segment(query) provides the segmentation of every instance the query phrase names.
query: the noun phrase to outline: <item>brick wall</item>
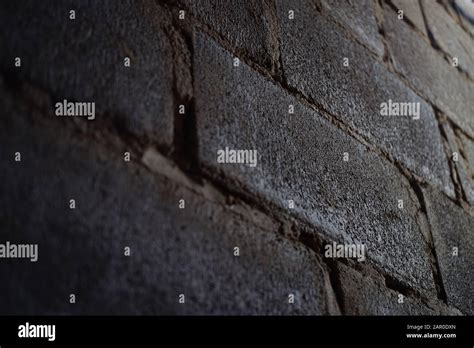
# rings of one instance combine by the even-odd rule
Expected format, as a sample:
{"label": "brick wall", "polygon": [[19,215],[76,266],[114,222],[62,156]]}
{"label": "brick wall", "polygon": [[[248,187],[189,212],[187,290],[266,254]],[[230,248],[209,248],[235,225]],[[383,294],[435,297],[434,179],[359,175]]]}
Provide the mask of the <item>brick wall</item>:
{"label": "brick wall", "polygon": [[[0,4],[0,97],[1,101],[0,152],[1,242],[38,244],[38,262],[12,258],[0,258],[0,310],[2,314],[372,314],[474,314],[474,29],[454,3],[423,0],[359,1],[307,0],[54,1],[20,1]],[[56,103],[66,101],[95,103],[95,118],[56,116]],[[385,117],[380,115],[380,105],[388,100],[415,103],[420,107],[419,117]],[[216,155],[224,148],[257,150],[257,166],[219,162]],[[365,246],[366,259],[327,257],[325,250],[332,243]]]}

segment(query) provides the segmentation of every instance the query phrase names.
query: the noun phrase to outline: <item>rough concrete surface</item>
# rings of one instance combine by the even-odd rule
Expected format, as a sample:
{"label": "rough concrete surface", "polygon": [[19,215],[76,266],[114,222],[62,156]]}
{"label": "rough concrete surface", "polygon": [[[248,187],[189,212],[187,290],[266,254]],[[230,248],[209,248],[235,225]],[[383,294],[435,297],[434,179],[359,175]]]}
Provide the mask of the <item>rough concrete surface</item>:
{"label": "rough concrete surface", "polygon": [[[323,0],[208,0],[40,1],[20,0],[0,3],[0,315],[89,315],[112,314],[149,315],[473,315],[474,251],[474,97],[472,23],[449,2],[386,0],[343,1]],[[459,66],[453,66],[452,57],[459,57]],[[404,10],[404,19],[398,19],[398,9]]]}

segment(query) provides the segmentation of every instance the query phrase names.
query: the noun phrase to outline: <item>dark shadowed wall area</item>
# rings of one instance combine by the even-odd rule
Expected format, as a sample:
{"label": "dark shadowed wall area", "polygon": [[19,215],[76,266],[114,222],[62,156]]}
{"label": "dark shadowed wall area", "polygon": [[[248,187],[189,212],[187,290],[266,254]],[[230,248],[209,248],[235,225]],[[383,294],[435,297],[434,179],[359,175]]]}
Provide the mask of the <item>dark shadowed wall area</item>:
{"label": "dark shadowed wall area", "polygon": [[[395,0],[388,1],[284,0],[240,1],[223,0],[135,1],[17,1],[0,2],[0,314],[266,314],[361,315],[474,314],[474,30],[461,1]],[[391,102],[415,106],[411,115],[382,115],[382,104]],[[327,255],[328,247],[363,246],[363,257]],[[87,115],[58,113],[58,105],[94,105]],[[37,245],[37,260],[20,257],[20,245]]]}

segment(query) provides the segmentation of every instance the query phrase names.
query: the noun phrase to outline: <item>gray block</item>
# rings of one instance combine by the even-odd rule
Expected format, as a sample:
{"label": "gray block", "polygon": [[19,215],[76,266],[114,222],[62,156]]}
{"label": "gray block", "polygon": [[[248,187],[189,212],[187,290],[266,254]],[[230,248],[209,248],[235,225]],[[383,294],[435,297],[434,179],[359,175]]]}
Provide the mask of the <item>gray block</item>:
{"label": "gray block", "polygon": [[[454,196],[453,186],[450,180],[448,167],[438,127],[431,107],[383,66],[381,62],[372,57],[365,49],[343,34],[336,26],[314,11],[307,1],[292,1],[278,0],[277,5],[280,20],[282,59],[284,70],[289,84],[307,97],[356,130],[370,141],[382,148],[413,172],[442,189],[449,195]],[[407,116],[381,116],[381,104],[391,101],[401,103],[419,103],[419,119]],[[289,21],[284,15],[290,8],[294,10],[296,18]],[[344,58],[348,58],[349,66],[343,66]]]}
{"label": "gray block", "polygon": [[244,53],[263,66],[270,66],[277,61],[277,39],[275,35],[272,20],[271,10],[268,4],[264,1],[216,0],[218,1],[196,0],[178,0],[183,8],[189,11],[201,21],[221,35],[233,45],[236,50]]}
{"label": "gray block", "polygon": [[[324,119],[321,115],[304,106],[296,99],[244,64],[234,68],[232,57],[215,42],[199,33],[195,39],[195,60],[194,64],[197,128],[199,143],[199,160],[205,171],[217,180],[225,180],[225,185],[251,192],[254,197],[270,202],[307,221],[331,238],[349,243],[359,242],[367,245],[369,258],[383,269],[413,286],[432,291],[434,286],[424,239],[417,221],[418,202],[407,181],[394,167]],[[257,150],[258,162],[256,167],[232,163],[218,163],[217,158],[218,151],[226,148],[233,149]],[[397,206],[399,198],[404,201],[404,209],[400,210]],[[289,200],[295,200],[295,209],[289,209]],[[349,154],[349,162],[343,161],[344,152]],[[289,105],[294,105],[295,113],[289,114]]]}
{"label": "gray block", "polygon": [[434,299],[427,304],[418,298],[413,296],[408,296],[386,287],[384,279],[374,275],[365,275],[339,262],[338,267],[338,277],[340,284],[340,291],[343,301],[341,305],[346,315],[460,315],[461,313],[453,308],[449,308],[439,300]]}
{"label": "gray block", "polygon": [[458,206],[442,195],[430,189],[426,189],[424,192],[437,258],[444,286],[449,304],[458,308],[466,314],[471,315],[474,313],[474,276],[473,270],[474,262],[474,218]]}
{"label": "gray block", "polygon": [[[443,128],[448,141],[451,153],[449,154],[450,158],[456,169],[462,189],[467,200],[470,204],[474,205],[474,179],[473,172],[474,174],[473,166],[470,161],[472,161],[474,143],[462,133],[454,131],[449,123],[444,123]],[[454,158],[455,154],[457,154],[457,160]]]}
{"label": "gray block", "polygon": [[352,1],[348,0],[343,1],[339,0],[322,0],[324,14],[328,14],[334,18],[340,23],[352,31],[356,38],[357,38],[375,53],[380,56],[383,56],[384,50],[383,43],[380,36],[375,13],[375,2],[371,0]]}
{"label": "gray block", "polygon": [[419,30],[424,34],[428,36],[426,29],[426,26],[422,11],[418,0],[391,0],[392,2],[398,9],[403,11],[403,15],[411,21],[415,26]]}
{"label": "gray block", "polygon": [[388,45],[395,68],[421,93],[445,113],[465,131],[472,135],[474,134],[474,119],[471,114],[474,109],[474,86],[434,49],[427,40],[420,36],[414,34],[410,27],[402,21],[397,19],[397,13],[391,9],[386,9],[384,17],[384,24]]}
{"label": "gray block", "polygon": [[445,52],[452,58],[457,57],[459,66],[471,76],[471,78],[474,78],[474,41],[449,14],[442,6],[436,2],[422,0],[421,2],[426,18],[428,28],[432,34],[436,42],[444,52]]}

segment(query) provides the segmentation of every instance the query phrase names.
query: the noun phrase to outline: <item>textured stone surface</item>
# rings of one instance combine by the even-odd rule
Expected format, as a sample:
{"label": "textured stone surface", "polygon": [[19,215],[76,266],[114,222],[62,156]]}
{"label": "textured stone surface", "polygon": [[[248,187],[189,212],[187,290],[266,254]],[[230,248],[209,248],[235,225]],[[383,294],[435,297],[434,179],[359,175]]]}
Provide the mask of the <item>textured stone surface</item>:
{"label": "textured stone surface", "polygon": [[[428,210],[428,214],[434,240],[434,244],[444,286],[447,296],[449,304],[458,308],[463,312],[470,315],[474,314],[474,277],[473,267],[474,263],[474,217],[470,216],[458,206],[442,195],[430,189],[425,189],[424,194]],[[454,255],[455,251],[453,248],[457,248],[457,256]]]}
{"label": "textured stone surface", "polygon": [[427,25],[434,38],[443,51],[447,53],[452,57],[456,57],[458,60],[459,66],[472,77],[474,77],[474,41],[456,22],[440,4],[430,1],[422,0],[421,2],[426,17]]}
{"label": "textured stone surface", "polygon": [[[46,1],[22,1],[15,3],[3,2],[0,6],[0,39],[2,46],[0,53],[1,68],[20,78],[28,80],[51,92],[56,102],[61,100],[96,102],[96,118],[105,117],[104,113],[111,114],[115,124],[141,137],[145,137],[166,145],[172,142],[173,128],[172,70],[171,49],[167,39],[159,26],[158,15],[161,10],[151,1],[60,1],[53,6]],[[14,57],[22,57],[22,68],[14,68]],[[76,20],[70,20],[68,12],[72,9],[76,11]],[[124,67],[124,57],[131,57],[131,67]]]}
{"label": "textured stone surface", "polygon": [[374,1],[370,0],[350,1],[352,0],[322,0],[322,4],[326,14],[328,14],[333,17],[339,22],[350,29],[358,39],[366,45],[374,52],[380,56],[382,56],[384,52],[383,44],[378,31],[378,27],[375,15]]}
{"label": "textured stone surface", "polygon": [[[131,163],[125,164],[121,156],[106,155],[96,146],[93,150],[87,142],[74,139],[57,129],[34,126],[26,110],[12,111],[17,108],[8,102],[3,104],[0,137],[2,141],[0,169],[3,177],[0,194],[10,205],[0,210],[1,241],[39,243],[39,260],[35,263],[25,260],[0,260],[0,276],[9,281],[0,283],[0,304],[2,314],[241,314],[325,314],[328,307],[326,274],[313,254],[304,247],[278,237],[276,231],[265,231],[232,212],[228,207],[207,201],[169,182],[153,179],[150,173]],[[13,152],[22,150],[22,162],[13,162]],[[186,305],[177,304],[180,292],[186,295]],[[76,210],[70,210],[68,204],[70,197],[76,199]],[[124,246],[131,246],[131,257],[123,257]],[[74,306],[68,302],[70,293],[75,293],[77,302]],[[288,293],[295,293],[295,304],[288,305]],[[178,199],[185,199],[186,209],[178,209]],[[240,247],[240,258],[233,255],[234,246]]]}
{"label": "textured stone surface", "polygon": [[[416,174],[432,182],[450,195],[454,194],[449,178],[449,171],[443,149],[440,135],[431,107],[393,75],[378,61],[371,57],[366,50],[346,37],[332,24],[312,10],[305,1],[297,2],[278,0],[277,5],[280,16],[290,8],[294,8],[298,20],[291,21],[281,18],[282,44],[282,61],[289,84],[356,129],[365,136],[382,147]],[[420,119],[416,120],[406,116],[380,116],[380,104],[390,100],[397,102],[413,102],[420,103]],[[349,67],[343,67],[343,61],[345,57],[349,58]]]}
{"label": "textured stone surface", "polygon": [[[384,15],[384,25],[386,33],[386,37],[396,70],[405,76],[415,87],[419,91],[442,110],[464,130],[470,134],[474,134],[474,119],[471,114],[474,107],[474,85],[470,83],[460,74],[455,74],[451,65],[439,54],[435,51],[427,41],[420,36],[415,35],[406,23],[397,19],[396,12],[389,8]],[[399,40],[401,36],[405,40]]]}
{"label": "textured stone surface", "polygon": [[428,35],[426,29],[426,25],[424,20],[422,11],[418,0],[390,0],[398,9],[403,11],[404,15],[415,25],[417,29],[421,31],[423,34]]}
{"label": "textured stone surface", "polygon": [[468,166],[470,169],[471,179],[473,179],[474,181],[474,140],[467,137],[465,134],[458,132],[458,135],[461,141],[462,147],[463,149],[463,153],[467,161]]}
{"label": "textured stone surface", "polygon": [[469,3],[465,1],[461,0],[462,1],[457,1],[455,2],[454,6],[448,6],[448,9],[452,15],[458,19],[461,25],[461,26],[466,32],[471,34],[471,36],[474,36],[474,24],[470,21],[467,18],[467,13],[466,16],[464,15],[462,9],[457,7],[456,3],[460,3],[458,4],[464,3],[463,7],[468,7]]}
{"label": "textured stone surface", "polygon": [[229,0],[206,1],[184,0],[179,0],[185,9],[189,9],[191,13],[225,38],[239,51],[244,50],[249,53],[254,60],[263,65],[270,65],[276,54],[276,40],[270,20],[270,10],[265,1],[251,1]]}
{"label": "textured stone surface", "polygon": [[[474,205],[474,186],[473,167],[470,163],[469,155],[473,156],[471,154],[473,143],[467,137],[460,133],[457,134],[448,123],[444,123],[443,128],[445,133],[451,150],[450,159],[454,164],[464,193],[468,202]],[[458,158],[456,162],[454,159],[454,153],[457,153]]]}
{"label": "textured stone surface", "polygon": [[[350,315],[460,315],[461,313],[455,309],[448,307],[441,302],[437,301],[433,301],[428,305],[415,297],[407,296],[386,287],[383,278],[372,275],[364,275],[341,263],[338,263],[338,277],[343,301],[341,305],[344,309],[345,314]],[[403,302],[399,303],[400,295],[403,295]]]}
{"label": "textured stone surface", "polygon": [[[398,277],[424,289],[432,290],[433,284],[423,238],[416,221],[418,205],[408,183],[393,166],[376,155],[324,119],[318,113],[310,111],[265,78],[258,76],[244,64],[237,68],[232,66],[232,57],[213,41],[198,34],[195,45],[195,81],[197,121],[200,162],[208,168],[210,175],[218,177],[221,172],[227,177],[226,183],[235,181],[246,189],[286,209],[290,200],[294,200],[296,206],[293,212],[318,227],[332,238],[367,244],[369,257],[381,267]],[[254,149],[258,151],[258,165],[254,168],[243,165],[217,163],[217,151],[226,147],[233,149]],[[397,208],[398,199],[403,199],[406,208],[402,211]],[[295,115],[288,115],[288,105],[295,105]],[[343,152],[349,153],[349,162],[343,162]]]}
{"label": "textured stone surface", "polygon": [[[473,210],[463,199],[472,195],[474,162],[474,85],[464,71],[471,71],[473,43],[460,29],[463,25],[448,3],[437,2],[425,10],[433,36],[427,34],[419,1],[273,0],[251,1],[227,0],[58,0],[0,2],[0,241],[39,243],[39,262],[0,258],[0,314],[388,314],[473,314]],[[97,114],[94,122],[54,116],[54,103],[65,98],[71,101],[95,101]],[[365,243],[366,261],[321,258],[325,243]],[[389,101],[421,103],[421,119],[380,116],[380,103]],[[258,150],[258,166],[217,163],[217,151],[224,148]],[[445,57],[462,51],[460,69],[452,68]],[[452,150],[461,154],[455,166],[449,162]],[[405,10],[405,20],[397,20],[397,8]],[[131,151],[132,162],[123,161],[124,151]],[[21,151],[22,162],[14,162],[15,151]],[[177,114],[179,104],[186,105],[185,115]],[[178,303],[179,293],[187,296],[185,305]],[[68,209],[71,198],[76,199],[76,210]],[[14,67],[15,57],[22,58],[22,67]],[[406,294],[403,305],[398,303],[399,292]],[[69,294],[76,294],[76,304],[69,304]],[[288,304],[288,294],[295,294],[295,304]],[[131,57],[131,68],[123,65],[126,56]],[[131,257],[124,256],[125,246],[131,247]],[[296,11],[294,20],[288,19],[288,10]],[[236,56],[242,61],[239,67],[232,67]],[[184,21],[178,18],[180,9],[186,11]],[[239,257],[233,256],[235,246],[241,248]],[[179,209],[180,199],[184,199],[186,209]],[[77,18],[68,19],[73,9]]]}

